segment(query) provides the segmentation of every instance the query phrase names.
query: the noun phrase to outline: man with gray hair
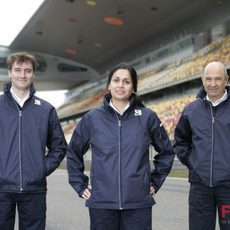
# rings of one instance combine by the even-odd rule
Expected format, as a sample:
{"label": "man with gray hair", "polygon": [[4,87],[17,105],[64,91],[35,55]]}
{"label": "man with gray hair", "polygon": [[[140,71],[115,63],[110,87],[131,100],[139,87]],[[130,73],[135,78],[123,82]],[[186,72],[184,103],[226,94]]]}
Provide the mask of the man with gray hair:
{"label": "man with gray hair", "polygon": [[214,230],[216,225],[216,211],[218,211],[220,230],[230,230],[230,139],[230,88],[227,86],[228,82],[228,76],[224,65],[219,62],[210,62],[205,66],[202,78],[203,87],[199,92],[196,100],[186,106],[182,114],[175,130],[175,138],[174,149],[181,162],[189,168],[189,180],[190,184],[189,199],[189,230]]}

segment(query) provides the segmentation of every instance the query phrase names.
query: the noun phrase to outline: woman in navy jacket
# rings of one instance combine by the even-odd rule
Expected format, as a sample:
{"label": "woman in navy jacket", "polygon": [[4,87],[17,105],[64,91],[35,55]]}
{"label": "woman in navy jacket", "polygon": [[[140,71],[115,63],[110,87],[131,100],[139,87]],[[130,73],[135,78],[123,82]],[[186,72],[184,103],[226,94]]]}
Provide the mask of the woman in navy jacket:
{"label": "woman in navy jacket", "polygon": [[[78,194],[86,200],[86,206],[89,207],[91,225],[91,229],[109,230],[128,229],[136,230],[145,229],[151,229],[152,209],[154,202],[153,196],[158,191],[172,167],[173,161],[175,156],[166,132],[161,122],[155,113],[149,109],[145,108],[142,103],[138,100],[135,93],[137,89],[137,73],[131,66],[124,64],[120,64],[113,69],[110,73],[108,79],[107,87],[110,93],[104,96],[104,105],[87,113],[81,120],[74,131],[67,153],[67,162],[69,178],[69,182]],[[90,145],[92,150],[91,185],[89,185],[89,179],[84,173],[84,162],[83,157]],[[149,147],[151,143],[158,153],[154,159],[154,169],[151,173],[149,159]]]}

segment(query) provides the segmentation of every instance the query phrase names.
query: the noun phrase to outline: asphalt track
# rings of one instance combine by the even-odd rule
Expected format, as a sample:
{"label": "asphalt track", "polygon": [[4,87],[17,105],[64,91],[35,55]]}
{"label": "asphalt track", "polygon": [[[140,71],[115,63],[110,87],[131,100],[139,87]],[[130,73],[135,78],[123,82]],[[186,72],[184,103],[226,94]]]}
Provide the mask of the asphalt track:
{"label": "asphalt track", "polygon": [[[68,183],[67,175],[65,170],[58,170],[48,177],[48,185],[47,208],[47,230],[89,230],[89,223],[88,210],[85,206],[84,200],[79,198],[78,196]],[[167,179],[165,183],[156,196],[156,204],[153,208],[153,230],[188,230],[188,209],[187,202],[189,186],[187,180],[179,179]]]}
{"label": "asphalt track", "polygon": [[[47,209],[47,219],[46,230],[89,230],[89,223],[88,210],[84,204],[84,200],[79,198],[68,182],[66,170],[56,170],[52,175],[48,177]],[[153,206],[152,223],[153,221],[153,230],[188,230],[188,195],[189,185],[186,179],[168,178],[156,196],[156,205]],[[16,223],[15,229],[17,229],[17,225]]]}

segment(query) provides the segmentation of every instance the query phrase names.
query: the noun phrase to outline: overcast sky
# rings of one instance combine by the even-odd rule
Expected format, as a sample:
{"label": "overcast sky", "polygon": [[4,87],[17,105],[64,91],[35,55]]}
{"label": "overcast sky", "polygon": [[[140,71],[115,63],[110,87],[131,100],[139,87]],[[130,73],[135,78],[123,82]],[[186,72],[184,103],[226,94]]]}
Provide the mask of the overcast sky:
{"label": "overcast sky", "polygon": [[[30,18],[36,10],[44,0],[31,0],[6,0],[1,2],[0,24],[1,30],[0,41],[0,45],[6,46],[7,47],[11,43],[14,38],[21,30],[24,25]],[[36,95],[49,102],[56,107],[60,106],[63,102],[65,97],[64,94],[67,90],[61,91],[48,91],[37,92]],[[35,84],[35,89],[36,87],[36,82]],[[2,36],[5,35],[7,36]],[[1,91],[0,94],[2,93]]]}

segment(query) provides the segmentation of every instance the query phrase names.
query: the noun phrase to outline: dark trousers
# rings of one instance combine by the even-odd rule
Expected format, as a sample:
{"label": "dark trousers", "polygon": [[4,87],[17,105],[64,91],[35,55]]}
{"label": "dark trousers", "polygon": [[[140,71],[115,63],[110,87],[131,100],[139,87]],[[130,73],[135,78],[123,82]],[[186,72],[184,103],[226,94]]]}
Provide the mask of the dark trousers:
{"label": "dark trousers", "polygon": [[189,230],[214,230],[216,225],[216,213],[218,213],[219,219],[219,225],[221,230],[230,230],[230,187],[226,186],[208,187],[198,183],[194,183],[190,185],[189,200]]}
{"label": "dark trousers", "polygon": [[151,230],[152,228],[152,207],[149,208],[137,209],[120,210],[104,209],[99,209],[89,208],[90,220],[90,230]]}
{"label": "dark trousers", "polygon": [[14,230],[16,208],[17,206],[18,214],[19,230],[45,230],[46,214],[46,193],[0,193],[0,230]]}

